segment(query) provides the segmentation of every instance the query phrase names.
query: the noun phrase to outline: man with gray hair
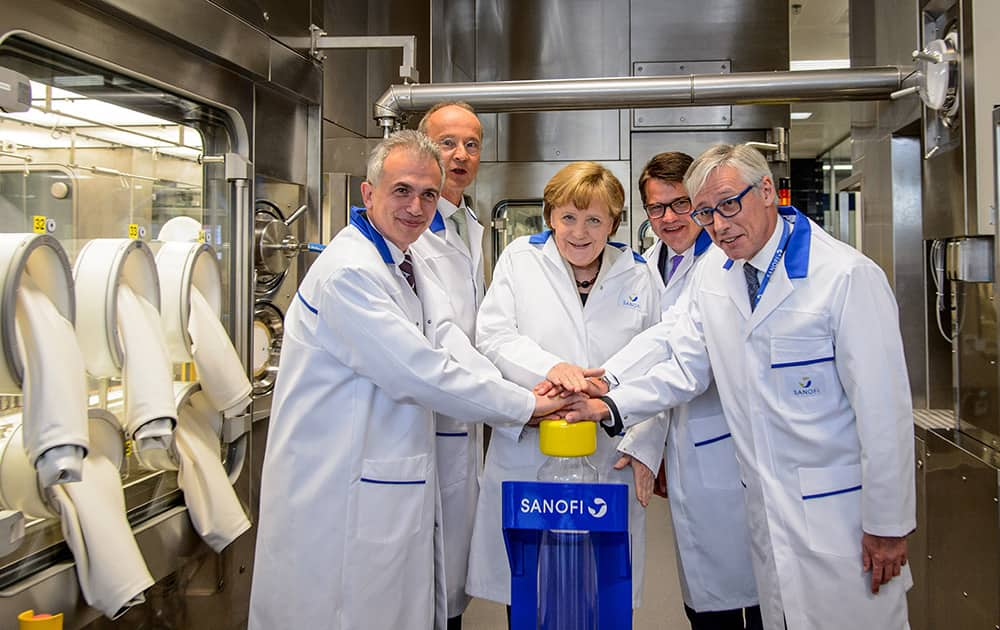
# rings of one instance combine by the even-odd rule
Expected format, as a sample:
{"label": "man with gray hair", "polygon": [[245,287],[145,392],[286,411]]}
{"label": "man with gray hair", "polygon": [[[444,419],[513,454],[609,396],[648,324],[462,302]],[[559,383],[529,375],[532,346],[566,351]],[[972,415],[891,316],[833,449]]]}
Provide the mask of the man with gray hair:
{"label": "man with gray hair", "polygon": [[[884,274],[869,258],[830,236],[794,208],[777,206],[774,179],[762,155],[747,146],[717,145],[694,161],[683,182],[693,201],[692,220],[705,227],[719,248],[706,254],[677,306],[605,364],[606,376],[590,390],[601,398],[570,404],[567,420],[599,417],[627,427],[663,409],[686,402],[704,390],[714,378],[740,463],[752,540],[754,570],[766,629],[908,628],[905,592],[913,584],[906,562],[906,535],[915,528],[915,505],[912,408],[895,301]],[[614,374],[634,373],[638,364],[645,375],[619,384]]]}
{"label": "man with gray hair", "polygon": [[[412,246],[449,289],[449,298],[456,314],[456,325],[470,340],[474,339],[477,313],[485,293],[483,254],[483,228],[469,206],[464,193],[475,179],[480,162],[482,127],[471,106],[463,102],[448,101],[435,104],[420,121],[419,129],[439,146],[445,166],[445,180],[434,217],[429,228]],[[446,591],[448,600],[449,630],[461,630],[461,617],[470,600],[465,591],[467,579],[471,539],[479,490],[478,478],[483,468],[483,433],[481,425],[468,425],[460,420],[439,414],[436,419],[436,455],[442,499]]]}
{"label": "man with gray hair", "polygon": [[408,247],[424,232],[434,214],[444,175],[437,146],[420,132],[402,131],[381,142],[372,153],[362,191],[365,208],[352,210],[349,225],[340,231],[308,271],[287,314],[279,375],[275,388],[262,474],[260,512],[249,620],[250,629],[303,628],[356,629],[383,628],[446,628],[441,542],[433,411],[475,422],[523,425],[535,414],[550,411],[560,404],[503,380],[480,376],[458,361],[483,361],[464,336],[454,334],[447,296],[434,275]]}

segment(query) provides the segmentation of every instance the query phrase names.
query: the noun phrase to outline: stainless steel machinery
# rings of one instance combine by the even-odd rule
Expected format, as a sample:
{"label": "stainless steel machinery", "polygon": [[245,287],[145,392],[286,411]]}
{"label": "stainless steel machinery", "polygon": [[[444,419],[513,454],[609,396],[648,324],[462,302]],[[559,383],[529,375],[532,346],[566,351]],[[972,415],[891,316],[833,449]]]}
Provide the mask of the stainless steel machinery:
{"label": "stainless steel machinery", "polygon": [[[223,280],[223,321],[245,365],[251,367],[252,342],[265,345],[256,358],[277,348],[282,309],[313,254],[293,253],[279,281],[258,292],[254,268],[254,199],[271,198],[285,219],[301,206],[306,216],[288,227],[285,235],[304,242],[317,240],[319,234],[322,68],[317,62],[279,43],[276,38],[305,30],[314,21],[309,2],[283,3],[279,10],[226,2],[147,3],[41,1],[7,3],[0,17],[0,67],[23,74],[31,80],[30,109],[19,113],[6,108],[0,119],[0,209],[3,231],[49,231],[72,256],[94,237],[132,238],[153,243],[167,220],[182,216],[200,228],[200,238],[216,250]],[[24,538],[0,555],[0,626],[10,626],[19,612],[31,608],[65,612],[67,627],[245,627],[253,556],[253,530],[216,555],[192,531],[174,473],[144,471],[131,459],[124,482],[128,517],[146,562],[157,583],[146,594],[147,601],[114,623],[84,604],[57,520],[29,521]],[[223,430],[223,457],[241,502],[255,518],[257,479],[266,431],[267,393],[273,365],[256,366],[257,399],[249,412],[229,420]],[[114,381],[91,382],[92,404],[115,409],[118,384]],[[18,398],[4,400],[5,413],[17,410]]]}

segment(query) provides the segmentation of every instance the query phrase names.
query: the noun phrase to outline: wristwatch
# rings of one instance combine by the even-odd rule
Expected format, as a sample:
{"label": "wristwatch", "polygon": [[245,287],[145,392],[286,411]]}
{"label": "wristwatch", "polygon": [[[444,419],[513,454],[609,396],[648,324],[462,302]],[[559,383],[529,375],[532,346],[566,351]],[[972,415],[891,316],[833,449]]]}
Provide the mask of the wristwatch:
{"label": "wristwatch", "polygon": [[618,380],[612,376],[611,377],[607,372],[598,379],[605,384],[609,392],[615,387],[619,384]]}
{"label": "wristwatch", "polygon": [[607,396],[602,396],[598,399],[606,404],[610,412],[610,418],[606,420],[601,420],[598,423],[610,437],[615,437],[622,433],[624,429],[624,425],[619,412],[617,406],[611,398]]}

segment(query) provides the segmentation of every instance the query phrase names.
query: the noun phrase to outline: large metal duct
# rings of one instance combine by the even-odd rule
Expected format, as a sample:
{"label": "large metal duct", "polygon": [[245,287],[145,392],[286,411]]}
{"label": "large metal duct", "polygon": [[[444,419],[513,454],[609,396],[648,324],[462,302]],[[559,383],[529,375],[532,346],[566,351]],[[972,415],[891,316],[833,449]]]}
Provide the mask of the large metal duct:
{"label": "large metal duct", "polygon": [[904,81],[911,73],[910,69],[889,66],[884,67],[807,71],[787,71],[652,77],[627,77],[489,82],[391,85],[375,103],[373,114],[379,125],[387,129],[396,125],[404,113],[423,111],[442,100],[463,100],[482,112],[524,112],[702,105],[753,104],[830,101],[883,100],[904,86]]}

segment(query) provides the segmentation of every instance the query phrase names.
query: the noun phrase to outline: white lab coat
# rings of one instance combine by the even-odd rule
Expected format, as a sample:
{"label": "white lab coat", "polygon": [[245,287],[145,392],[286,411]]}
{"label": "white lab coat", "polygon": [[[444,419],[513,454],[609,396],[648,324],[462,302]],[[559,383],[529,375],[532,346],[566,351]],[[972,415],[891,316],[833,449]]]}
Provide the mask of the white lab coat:
{"label": "white lab coat", "polygon": [[418,254],[412,255],[418,292],[429,303],[426,309],[409,288],[396,263],[403,255],[356,215],[311,266],[287,314],[280,375],[276,385],[262,476],[260,516],[250,614],[250,629],[301,628],[356,629],[445,628],[446,616],[440,529],[440,507],[435,464],[433,409],[468,421],[523,424],[531,415],[535,401],[531,393],[510,383],[478,377],[450,357],[458,353],[435,348],[439,337],[465,338],[437,322],[449,301]]}
{"label": "white lab coat", "polygon": [[[682,594],[685,604],[698,612],[732,610],[756,605],[758,600],[751,560],[750,541],[744,497],[735,450],[714,382],[706,391],[691,402],[667,411],[669,421],[664,458]],[[678,300],[694,269],[714,247],[707,232],[702,231],[696,243],[688,250],[667,283],[663,286],[657,263],[664,242],[659,241],[643,255],[662,285],[661,308],[665,313]],[[618,379],[627,380],[643,374],[630,373],[627,366],[616,365],[612,360],[604,365]],[[629,453],[637,433],[629,432],[618,449]]]}
{"label": "white lab coat", "polygon": [[[641,331],[659,320],[659,286],[643,260],[625,246],[606,245],[602,266],[586,305],[582,305],[569,265],[560,256],[554,239],[547,232],[517,239],[505,248],[497,263],[492,282],[477,319],[477,347],[509,379],[528,388],[543,380],[554,365],[562,361],[581,366],[598,366]],[[470,595],[510,604],[510,572],[502,534],[501,483],[507,480],[534,481],[545,457],[539,450],[537,429],[498,427],[493,431],[486,459],[474,529],[467,587]],[[639,606],[642,588],[645,512],[634,497],[632,469],[614,471],[612,467],[619,457],[616,448],[620,438],[610,438],[598,427],[598,449],[590,458],[604,482],[628,484],[631,499],[629,519],[632,544],[634,605]],[[658,418],[633,430],[651,433],[646,439],[638,440],[637,458],[655,471],[659,466],[666,427]]]}
{"label": "white lab coat", "polygon": [[[478,478],[483,462],[483,437],[481,425],[470,424],[436,413],[436,452],[443,517],[441,524],[444,542],[445,572],[449,618],[463,614],[470,600],[465,589],[471,538],[479,489]],[[482,251],[483,229],[475,215],[464,203],[458,208],[443,198],[438,203],[438,211],[429,228],[410,248],[417,251],[447,289],[456,315],[456,323],[469,339],[474,339],[476,315],[485,292]],[[447,219],[453,212],[464,212],[469,233],[468,247]]]}
{"label": "white lab coat", "polygon": [[721,250],[711,250],[695,272],[689,292],[665,318],[623,350],[637,364],[653,365],[651,373],[611,391],[627,425],[653,411],[685,402],[707,386],[711,369],[733,437],[746,489],[754,568],[766,628],[783,629],[783,614],[789,630],[861,628],[899,629],[907,627],[905,591],[913,584],[908,566],[876,595],[870,593],[870,573],[862,573],[861,532],[884,536],[904,536],[915,528],[915,508],[912,411],[895,301],[883,273],[870,259],[833,238],[792,208],[781,209],[795,223],[786,253],[777,266],[756,310],[751,313],[741,262],[728,263]]}

